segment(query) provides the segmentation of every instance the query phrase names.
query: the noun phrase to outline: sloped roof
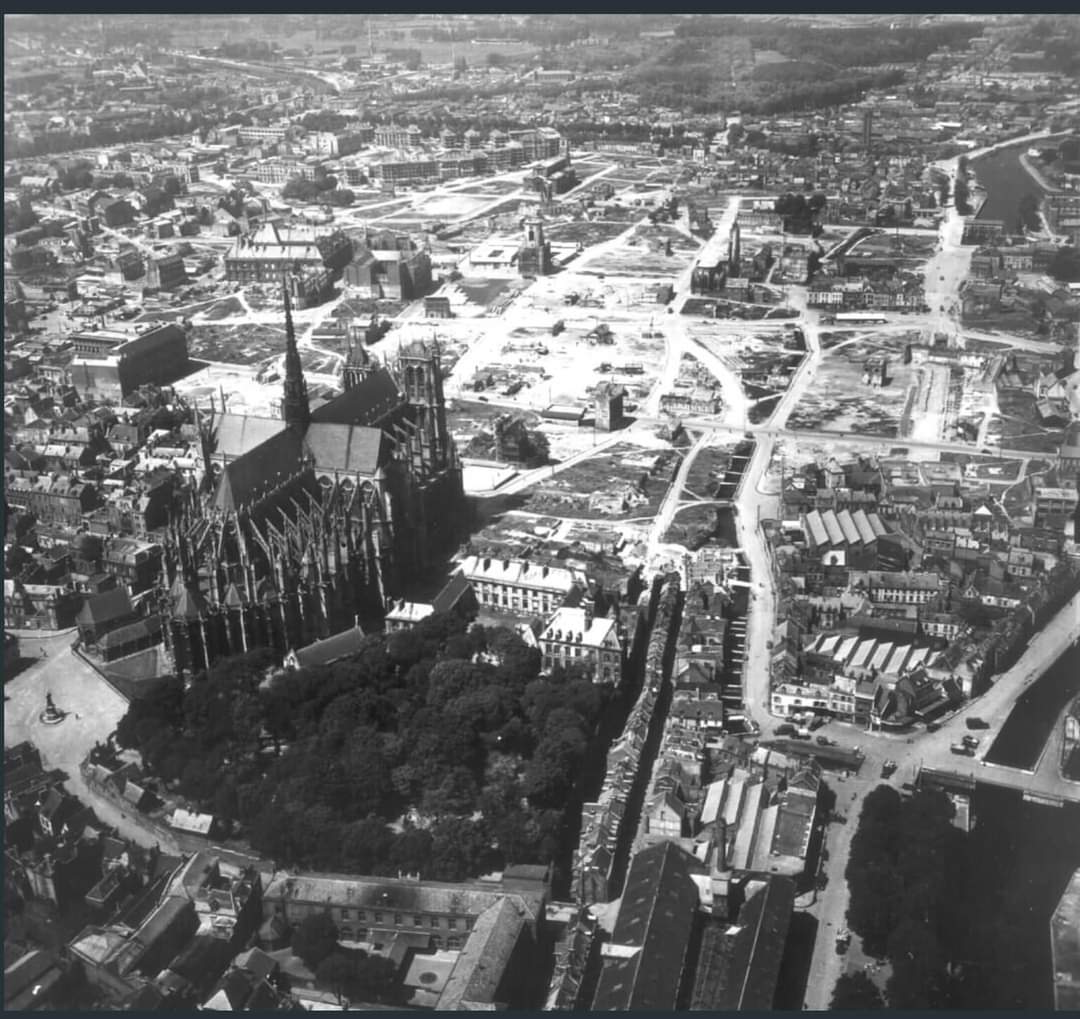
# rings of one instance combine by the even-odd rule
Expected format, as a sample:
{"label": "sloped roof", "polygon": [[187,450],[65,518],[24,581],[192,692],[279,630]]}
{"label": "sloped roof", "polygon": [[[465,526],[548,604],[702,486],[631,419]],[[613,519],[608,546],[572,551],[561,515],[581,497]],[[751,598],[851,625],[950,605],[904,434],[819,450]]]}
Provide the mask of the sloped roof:
{"label": "sloped roof", "polygon": [[103,636],[100,643],[103,649],[109,649],[115,647],[121,647],[133,641],[149,639],[156,640],[161,634],[161,621],[159,617],[152,616],[118,628]]}
{"label": "sloped roof", "polygon": [[525,922],[524,911],[510,899],[504,898],[487,909],[478,917],[435,1007],[439,1010],[455,1010],[495,1004],[495,995],[520,937]]}
{"label": "sloped roof", "polygon": [[205,600],[195,588],[183,585],[181,579],[178,577],[170,593],[173,599],[173,606],[172,613],[173,617],[190,620],[197,619],[206,612],[207,606]]}
{"label": "sloped roof", "polygon": [[771,1010],[794,903],[795,887],[790,878],[774,875],[764,880],[763,887],[751,892],[741,908],[735,925],[715,923],[708,925],[703,935],[690,1009],[712,1011]]}
{"label": "sloped roof", "polygon": [[461,573],[455,573],[448,582],[436,595],[432,602],[433,611],[441,613],[451,610],[465,597],[471,594],[472,588],[468,579]]}
{"label": "sloped roof", "polygon": [[304,443],[319,471],[337,471],[373,475],[384,461],[388,452],[388,443],[384,434],[379,428],[324,422],[312,422],[306,433]]}
{"label": "sloped roof", "polygon": [[97,626],[130,616],[133,612],[133,606],[125,590],[121,588],[116,588],[92,596],[86,600],[77,617],[78,624]]}
{"label": "sloped roof", "polygon": [[537,891],[519,890],[509,893],[503,888],[478,884],[457,884],[378,877],[365,877],[338,875],[291,875],[283,874],[272,879],[264,891],[264,902],[291,901],[299,903],[329,904],[334,907],[383,908],[389,911],[412,912],[428,912],[475,917],[501,898],[508,896],[525,909],[529,920],[533,922],[540,914],[544,893],[540,887]]}
{"label": "sloped roof", "polygon": [[359,650],[365,639],[365,635],[358,625],[311,644],[294,653],[300,667],[307,667],[330,664]]}
{"label": "sloped roof", "polygon": [[218,418],[214,431],[214,452],[232,458],[239,457],[281,432],[285,427],[285,423],[280,419],[239,414],[231,414],[225,413]]}
{"label": "sloped roof", "polygon": [[674,1009],[686,959],[699,893],[691,875],[704,872],[703,864],[675,843],[665,841],[638,853],[631,864],[608,952],[605,957],[592,1008],[598,1010],[652,1009],[668,1011]]}
{"label": "sloped roof", "polygon": [[395,381],[386,369],[379,367],[358,384],[324,405],[312,411],[311,418],[312,423],[373,426],[380,423],[402,404],[402,398]]}
{"label": "sloped roof", "polygon": [[222,472],[214,500],[214,507],[225,512],[233,512],[248,505],[262,495],[266,488],[284,480],[302,467],[301,442],[292,432],[283,429],[269,439],[249,450],[235,460],[227,462]]}

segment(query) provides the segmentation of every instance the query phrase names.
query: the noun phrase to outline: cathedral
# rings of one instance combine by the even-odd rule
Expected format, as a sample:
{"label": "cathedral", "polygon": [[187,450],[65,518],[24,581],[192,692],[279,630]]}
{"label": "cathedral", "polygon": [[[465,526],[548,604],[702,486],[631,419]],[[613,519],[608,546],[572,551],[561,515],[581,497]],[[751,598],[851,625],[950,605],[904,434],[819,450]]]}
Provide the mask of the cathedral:
{"label": "cathedral", "polygon": [[218,658],[268,646],[284,653],[379,615],[389,596],[401,594],[405,581],[430,565],[455,542],[464,504],[461,465],[447,429],[438,344],[415,342],[399,350],[394,373],[370,359],[363,347],[351,350],[344,371],[344,393],[316,406],[309,400],[286,291],[285,296],[286,353],[281,418],[222,413],[200,423],[206,474],[202,493],[193,494],[173,521],[166,546],[167,636],[176,669],[180,674],[208,667]]}

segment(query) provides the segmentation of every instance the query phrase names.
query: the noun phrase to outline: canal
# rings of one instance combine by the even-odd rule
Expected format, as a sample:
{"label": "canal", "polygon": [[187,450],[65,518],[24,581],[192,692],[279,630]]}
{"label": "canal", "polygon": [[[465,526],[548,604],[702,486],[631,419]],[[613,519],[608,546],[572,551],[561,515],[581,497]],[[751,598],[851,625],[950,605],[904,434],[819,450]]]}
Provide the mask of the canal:
{"label": "canal", "polygon": [[1053,728],[1068,702],[1080,692],[1080,645],[1074,644],[1020,696],[987,755],[987,762],[1025,769],[1034,768]]}

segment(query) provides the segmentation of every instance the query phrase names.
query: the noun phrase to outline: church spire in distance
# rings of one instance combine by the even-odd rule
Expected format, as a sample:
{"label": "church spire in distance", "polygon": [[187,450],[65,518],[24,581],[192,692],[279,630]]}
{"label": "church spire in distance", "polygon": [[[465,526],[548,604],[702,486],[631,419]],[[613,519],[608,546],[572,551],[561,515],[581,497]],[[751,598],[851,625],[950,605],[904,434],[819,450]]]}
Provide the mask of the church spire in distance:
{"label": "church spire in distance", "polygon": [[290,297],[287,284],[283,284],[286,337],[285,372],[282,410],[284,419],[288,428],[302,438],[310,422],[310,410],[306,384],[296,342],[295,332],[292,318]]}

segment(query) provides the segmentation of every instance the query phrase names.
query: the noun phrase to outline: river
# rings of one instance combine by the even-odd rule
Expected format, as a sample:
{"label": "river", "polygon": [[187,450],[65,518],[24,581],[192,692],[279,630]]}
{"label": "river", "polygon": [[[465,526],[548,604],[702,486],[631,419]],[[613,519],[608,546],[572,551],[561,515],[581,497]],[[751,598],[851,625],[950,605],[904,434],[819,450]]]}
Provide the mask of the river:
{"label": "river", "polygon": [[1033,143],[1023,143],[996,150],[971,161],[970,166],[976,177],[980,186],[987,191],[986,200],[976,218],[1004,221],[1008,229],[1015,228],[1018,217],[1018,203],[1025,194],[1030,193],[1040,200],[1045,193],[1044,189],[1021,165],[1019,158]]}
{"label": "river", "polygon": [[1024,802],[1019,792],[979,784],[973,797],[974,830],[969,834],[958,833],[947,854],[947,877],[942,928],[938,931],[958,972],[950,1007],[960,1009],[1053,1009],[1053,994],[1049,920],[1071,874],[1080,864],[1080,806],[1073,804],[1058,808]]}
{"label": "river", "polygon": [[1069,700],[1080,692],[1080,644],[1073,643],[1018,699],[986,758],[991,763],[1026,769],[1034,768],[1051,731]]}

